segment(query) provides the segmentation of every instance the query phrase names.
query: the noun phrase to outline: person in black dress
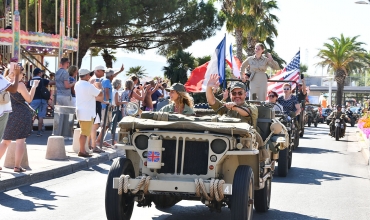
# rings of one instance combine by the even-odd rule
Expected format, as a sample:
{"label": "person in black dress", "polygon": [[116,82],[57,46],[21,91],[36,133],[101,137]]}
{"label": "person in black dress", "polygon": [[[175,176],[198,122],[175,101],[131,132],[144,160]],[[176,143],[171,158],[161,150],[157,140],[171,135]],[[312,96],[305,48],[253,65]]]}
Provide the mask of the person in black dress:
{"label": "person in black dress", "polygon": [[[24,83],[19,83],[18,88],[16,93],[10,93],[12,111],[9,115],[9,117],[0,146],[0,158],[3,156],[7,148],[12,140],[16,140],[15,160],[14,172],[22,172],[27,171],[20,166],[25,149],[25,141],[27,137],[31,134],[32,128],[32,114],[28,105],[33,99],[35,92],[37,85],[38,87],[39,81],[35,80],[29,92]],[[8,81],[13,82],[15,78],[16,73],[12,72],[7,75],[4,75]]]}

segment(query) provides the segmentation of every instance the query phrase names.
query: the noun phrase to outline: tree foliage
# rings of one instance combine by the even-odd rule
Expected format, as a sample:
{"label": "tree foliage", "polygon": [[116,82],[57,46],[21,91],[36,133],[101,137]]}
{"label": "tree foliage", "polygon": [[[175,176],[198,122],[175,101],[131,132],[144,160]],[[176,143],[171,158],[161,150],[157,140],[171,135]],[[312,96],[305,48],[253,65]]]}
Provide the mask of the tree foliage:
{"label": "tree foliage", "polygon": [[136,75],[139,79],[141,79],[145,77],[147,77],[146,69],[144,67],[140,66],[136,66],[134,67],[130,67],[126,74],[126,76]]}
{"label": "tree foliage", "polygon": [[190,71],[194,69],[195,65],[195,58],[189,53],[182,50],[178,50],[176,54],[171,57],[167,60],[168,65],[163,68],[164,72],[164,76],[170,80],[171,84],[178,83],[186,84],[185,83],[188,79],[187,75],[188,71]]}
{"label": "tree foliage", "polygon": [[320,50],[317,56],[322,60],[316,64],[320,66],[326,67],[334,72],[334,79],[337,83],[336,104],[342,104],[342,99],[345,80],[347,76],[353,72],[358,71],[362,71],[370,66],[370,56],[363,47],[364,43],[356,41],[359,36],[351,37],[345,37],[342,33],[339,38],[335,37],[330,38],[331,43],[324,43],[324,48]]}
{"label": "tree foliage", "polygon": [[[79,51],[80,57],[80,62],[90,47],[110,48],[114,49],[118,48],[122,48],[128,51],[143,53],[146,49],[158,48],[160,53],[164,55],[180,49],[184,49],[188,47],[197,40],[204,40],[214,35],[216,31],[221,29],[224,21],[211,1],[206,2],[194,0],[166,0],[164,4],[156,0],[81,0],[80,6],[81,10],[80,39]],[[55,32],[55,0],[42,0],[42,25],[44,32],[51,33]],[[34,1],[29,1],[29,31],[34,27]],[[20,0],[20,9],[25,8],[25,0]],[[25,9],[20,14],[25,15]]]}

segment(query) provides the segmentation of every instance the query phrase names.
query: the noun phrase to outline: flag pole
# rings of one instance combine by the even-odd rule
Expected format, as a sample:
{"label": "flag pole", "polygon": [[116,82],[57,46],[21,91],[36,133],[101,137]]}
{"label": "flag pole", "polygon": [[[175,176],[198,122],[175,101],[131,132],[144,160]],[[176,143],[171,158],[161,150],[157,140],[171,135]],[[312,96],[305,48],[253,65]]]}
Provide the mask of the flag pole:
{"label": "flag pole", "polygon": [[225,32],[224,41],[225,39],[224,48],[225,46],[224,53],[224,57],[225,59],[223,60],[224,64],[224,73],[223,86],[223,90],[227,89],[226,88],[226,34]]}

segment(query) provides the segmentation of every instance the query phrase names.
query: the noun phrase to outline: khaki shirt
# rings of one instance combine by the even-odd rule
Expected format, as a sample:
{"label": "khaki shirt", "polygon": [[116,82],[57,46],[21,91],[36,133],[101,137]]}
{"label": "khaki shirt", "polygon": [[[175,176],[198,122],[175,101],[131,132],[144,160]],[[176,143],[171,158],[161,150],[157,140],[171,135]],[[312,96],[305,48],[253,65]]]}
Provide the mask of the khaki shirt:
{"label": "khaki shirt", "polygon": [[244,73],[249,64],[250,67],[249,70],[252,73],[266,73],[267,68],[270,67],[273,69],[277,70],[281,69],[280,68],[277,62],[273,60],[270,61],[265,55],[262,55],[260,59],[256,59],[255,55],[247,58],[242,64],[241,69],[241,73]]}
{"label": "khaki shirt", "polygon": [[[175,107],[174,103],[170,103],[172,104],[169,104],[163,107],[158,111],[160,112],[175,112]],[[188,106],[189,105],[184,104],[184,108],[182,114],[187,115],[191,115],[195,114],[194,110]]]}
{"label": "khaki shirt", "polygon": [[342,112],[341,111],[339,112],[336,110],[335,110],[332,112],[331,113],[328,117],[330,119],[335,119],[333,118],[337,119],[340,119],[346,115]]}
{"label": "khaki shirt", "polygon": [[[223,108],[219,110],[218,114],[222,115],[225,114],[230,117],[236,118],[240,118],[242,122],[246,122],[251,125],[255,128],[257,128],[258,109],[257,108],[255,105],[252,105],[245,102],[242,106],[242,107],[246,107],[251,110],[251,115],[249,116],[244,116],[240,115],[237,111],[226,109],[228,108]],[[210,106],[214,111],[218,110],[220,108],[225,104],[220,101],[221,100],[216,99],[216,101],[214,105]],[[252,118],[253,115],[253,120]]]}

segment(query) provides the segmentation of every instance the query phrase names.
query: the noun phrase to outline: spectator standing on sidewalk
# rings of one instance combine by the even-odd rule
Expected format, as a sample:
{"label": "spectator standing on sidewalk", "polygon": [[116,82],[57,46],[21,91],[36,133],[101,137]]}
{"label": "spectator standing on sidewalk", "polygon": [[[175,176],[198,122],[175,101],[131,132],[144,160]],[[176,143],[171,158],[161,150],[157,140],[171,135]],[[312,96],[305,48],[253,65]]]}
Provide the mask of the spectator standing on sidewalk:
{"label": "spectator standing on sidewalk", "polygon": [[[94,120],[91,131],[90,138],[90,142],[89,146],[93,149],[95,149],[97,145],[96,144],[97,131],[99,127],[101,119],[101,109],[102,111],[101,103],[103,100],[103,96],[99,97],[97,97],[95,103],[95,115]],[[94,71],[93,72],[94,75],[89,79],[89,81],[92,85],[93,84],[97,82],[100,82],[100,78],[104,77],[105,67],[100,65],[98,66],[96,66]]]}
{"label": "spectator standing on sidewalk", "polygon": [[[153,108],[155,112],[156,111],[158,99],[164,97],[164,89],[162,85],[151,95],[151,96],[153,104]],[[160,83],[162,82],[160,78],[158,81]],[[153,81],[152,87],[154,87],[154,83]],[[161,92],[159,90],[160,88]]]}
{"label": "spectator standing on sidewalk", "polygon": [[50,81],[46,79],[42,78],[44,71],[39,68],[35,68],[33,72],[33,77],[27,84],[27,88],[30,89],[32,88],[31,82],[39,81],[38,85],[36,89],[34,97],[31,103],[30,104],[32,108],[36,111],[37,111],[38,123],[38,128],[37,137],[42,136],[42,133],[41,133],[43,125],[43,118],[45,118],[47,112],[48,100],[47,100],[42,96],[42,92],[41,88],[45,86],[45,90],[48,85],[55,85],[55,81]]}
{"label": "spectator standing on sidewalk", "polygon": [[[114,76],[114,72],[112,69],[108,69],[105,73],[105,77],[102,81],[101,83],[103,88],[103,101],[109,104],[102,103],[102,108],[101,115],[102,119],[100,125],[101,123],[101,128],[106,130],[109,128],[112,121],[112,96],[113,90],[112,83]],[[100,143],[102,136],[103,131],[102,133],[101,131],[97,139],[97,143]],[[105,126],[104,124],[105,121]]]}
{"label": "spectator standing on sidewalk", "polygon": [[[9,92],[13,93],[17,92],[21,71],[20,70],[21,68],[15,65],[14,70],[14,82],[10,82],[2,75],[0,75],[0,92],[6,91]],[[2,138],[8,119],[9,114],[12,110],[11,102],[9,101],[8,103],[0,104],[0,138]],[[0,169],[1,171],[1,166]]]}
{"label": "spectator standing on sidewalk", "polygon": [[[25,149],[25,141],[27,137],[31,134],[32,128],[32,114],[28,105],[24,102],[30,103],[34,96],[37,87],[40,81],[35,79],[33,86],[29,92],[26,87],[23,83],[19,83],[16,93],[10,94],[11,104],[13,110],[9,115],[9,119],[6,125],[3,137],[0,146],[0,158],[3,156],[7,148],[10,144],[12,140],[16,140],[15,161],[14,172],[24,172],[27,170],[21,167],[21,160],[23,156]],[[8,75],[4,75],[9,81],[13,82],[16,80],[21,80],[15,75],[19,75],[20,67],[19,69],[9,73]]]}
{"label": "spectator standing on sidewalk", "polygon": [[[75,82],[76,82],[76,77],[78,73],[78,67],[73,65],[68,68],[69,78],[69,83],[71,84]],[[74,87],[73,85],[71,88],[72,104],[72,106],[75,107],[76,105],[76,99]]]}
{"label": "spectator standing on sidewalk", "polygon": [[68,106],[72,106],[72,100],[71,89],[75,84],[77,82],[70,83],[69,80],[69,74],[67,70],[69,68],[70,62],[68,58],[61,58],[61,68],[56,72],[55,77],[57,91],[56,94],[56,103],[57,105]]}
{"label": "spectator standing on sidewalk", "polygon": [[[145,96],[148,91],[147,91],[149,88],[149,86],[147,90],[144,90],[144,87],[140,85],[135,89],[134,86],[134,82],[131,80],[127,80],[125,83],[125,89],[122,93],[121,95],[121,99],[119,104],[122,104],[122,110],[121,108],[122,116],[122,117],[126,116],[126,104],[132,100],[133,99],[134,99],[140,102],[144,100]],[[136,90],[140,90],[141,92],[138,93],[134,91]]]}
{"label": "spectator standing on sidewalk", "polygon": [[162,85],[162,84],[158,82],[159,83],[155,84],[154,81],[151,81],[145,86],[145,90],[147,90],[148,91],[145,96],[143,103],[143,108],[145,105],[145,111],[153,111],[153,105],[152,94],[156,92]]}
{"label": "spectator standing on sidewalk", "polygon": [[[90,136],[93,124],[94,118],[96,115],[95,106],[97,97],[102,96],[101,82],[97,82],[93,83],[94,84],[89,83],[89,79],[95,74],[86,69],[80,69],[79,72],[80,80],[76,83],[75,87],[76,95],[76,111],[77,119],[79,122],[81,129],[80,138],[79,136],[80,150],[77,156],[84,157],[91,157],[91,155],[85,151],[85,146],[88,136]],[[103,151],[98,148],[94,148],[93,152],[101,153]]]}

